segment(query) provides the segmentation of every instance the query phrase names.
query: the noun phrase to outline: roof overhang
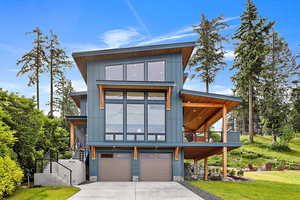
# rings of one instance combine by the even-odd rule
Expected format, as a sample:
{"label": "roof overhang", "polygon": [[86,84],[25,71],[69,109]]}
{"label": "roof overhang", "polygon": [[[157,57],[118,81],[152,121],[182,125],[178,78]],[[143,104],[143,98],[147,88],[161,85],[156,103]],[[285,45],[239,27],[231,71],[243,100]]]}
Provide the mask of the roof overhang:
{"label": "roof overhang", "polygon": [[[238,97],[209,93],[187,90],[181,90],[180,93],[183,101],[184,111],[184,126],[186,130],[191,131],[200,130],[204,130],[205,126],[209,126],[213,125],[217,121],[222,118],[223,110],[223,106],[226,106],[228,113],[236,106],[242,102],[242,99]],[[192,106],[196,104],[198,106]]]}
{"label": "roof overhang", "polygon": [[186,66],[192,53],[193,49],[195,46],[195,42],[185,42],[181,43],[165,44],[146,46],[132,47],[126,48],[108,49],[89,51],[76,52],[72,53],[72,55],[86,83],[87,80],[87,62],[95,60],[115,59],[120,58],[125,58],[139,56],[145,56],[162,54],[173,53],[182,53],[183,69]]}
{"label": "roof overhang", "polygon": [[81,98],[85,98],[87,95],[87,91],[81,91],[79,92],[72,92],[70,95],[70,96],[74,101],[76,104],[78,108],[80,108],[80,104]]}
{"label": "roof overhang", "polygon": [[87,122],[87,116],[66,116],[65,118],[71,123],[75,125],[79,125],[86,124]]}

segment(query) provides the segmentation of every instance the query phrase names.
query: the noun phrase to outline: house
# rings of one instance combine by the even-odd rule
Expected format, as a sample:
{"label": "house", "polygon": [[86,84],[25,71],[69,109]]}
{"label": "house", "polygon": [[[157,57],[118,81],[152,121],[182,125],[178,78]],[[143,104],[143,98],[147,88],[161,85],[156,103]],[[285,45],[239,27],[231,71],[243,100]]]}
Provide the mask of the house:
{"label": "house", "polygon": [[[87,86],[87,91],[81,92],[76,92],[71,95],[81,112],[81,116],[67,116],[70,126],[70,147],[74,154],[84,160],[86,164],[90,181],[182,181],[184,177],[184,159],[191,159],[196,162],[204,158],[204,180],[208,175],[208,168],[207,163],[208,157],[217,154],[222,154],[223,177],[227,177],[227,151],[240,147],[240,136],[238,132],[233,132],[228,130],[226,117],[228,112],[242,101],[237,97],[187,90],[182,88],[187,77],[184,72],[195,45],[193,42],[180,43],[124,48],[77,52],[72,54],[79,70]],[[223,120],[222,131],[209,134],[209,127],[222,118]]]}

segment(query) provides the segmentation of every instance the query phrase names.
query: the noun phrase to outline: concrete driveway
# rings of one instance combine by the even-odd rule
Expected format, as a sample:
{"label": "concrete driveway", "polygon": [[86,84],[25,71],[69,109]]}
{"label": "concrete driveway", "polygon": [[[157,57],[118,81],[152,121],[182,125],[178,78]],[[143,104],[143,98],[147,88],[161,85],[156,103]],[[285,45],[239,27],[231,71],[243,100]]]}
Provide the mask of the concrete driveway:
{"label": "concrete driveway", "polygon": [[96,182],[91,184],[80,185],[81,191],[80,191],[68,200],[130,200],[204,200],[195,194],[191,191],[180,184],[176,182]]}

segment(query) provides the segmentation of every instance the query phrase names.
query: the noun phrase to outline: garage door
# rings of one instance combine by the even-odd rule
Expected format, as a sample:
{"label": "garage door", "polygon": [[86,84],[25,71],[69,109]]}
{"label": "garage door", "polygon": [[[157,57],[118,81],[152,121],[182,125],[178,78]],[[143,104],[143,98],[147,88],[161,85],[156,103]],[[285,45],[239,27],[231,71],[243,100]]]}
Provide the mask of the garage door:
{"label": "garage door", "polygon": [[131,181],[131,154],[127,153],[102,153],[100,154],[99,165],[99,180],[102,181]]}
{"label": "garage door", "polygon": [[171,165],[172,158],[172,154],[170,153],[141,153],[140,168],[140,180],[143,181],[171,181],[172,179],[172,163]]}

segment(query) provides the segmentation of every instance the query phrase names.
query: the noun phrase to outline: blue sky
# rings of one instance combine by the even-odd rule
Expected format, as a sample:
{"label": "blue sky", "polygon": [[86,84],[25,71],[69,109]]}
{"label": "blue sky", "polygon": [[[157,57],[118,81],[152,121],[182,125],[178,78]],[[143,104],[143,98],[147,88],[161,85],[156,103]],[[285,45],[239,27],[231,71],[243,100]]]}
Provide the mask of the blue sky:
{"label": "blue sky", "polygon": [[[200,14],[204,13],[210,18],[223,14],[230,27],[224,34],[232,34],[239,24],[239,17],[245,6],[245,0],[217,0],[213,1],[185,0],[142,0],[124,0],[94,1],[74,0],[70,1],[64,0],[28,0],[24,1],[16,0],[5,1],[1,0],[0,5],[0,75],[0,87],[13,92],[18,92],[23,95],[31,97],[35,94],[35,87],[28,88],[26,76],[22,77],[16,77],[17,70],[16,61],[21,55],[31,47],[32,36],[23,34],[38,26],[45,32],[51,29],[58,35],[63,47],[70,53],[75,51],[143,45],[195,40],[197,36],[191,30],[191,26],[199,23]],[[294,0],[283,1],[279,0],[255,0],[260,15],[276,22],[275,28],[288,42],[293,52],[299,52],[300,34],[300,1]],[[212,91],[217,93],[230,94],[232,84],[230,80],[232,73],[228,69],[232,63],[234,46],[230,43],[226,43],[225,47],[228,52],[226,56],[228,67],[218,74],[216,81],[212,86]],[[76,68],[75,68],[67,72],[67,77],[71,79],[76,90],[85,90],[85,84]],[[46,105],[49,91],[48,77],[44,74],[41,85],[41,106],[44,111],[48,110]],[[186,88],[204,91],[204,85],[196,79],[186,84]]]}

